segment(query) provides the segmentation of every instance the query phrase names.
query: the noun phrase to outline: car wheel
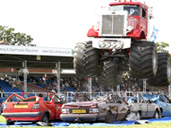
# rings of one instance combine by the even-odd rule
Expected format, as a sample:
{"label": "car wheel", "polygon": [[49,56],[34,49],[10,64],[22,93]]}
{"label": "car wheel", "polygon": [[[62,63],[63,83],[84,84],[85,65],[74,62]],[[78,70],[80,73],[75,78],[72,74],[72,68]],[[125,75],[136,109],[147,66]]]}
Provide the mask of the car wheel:
{"label": "car wheel", "polygon": [[155,120],[156,119],[159,119],[160,117],[160,115],[158,111],[156,111],[154,115]]}
{"label": "car wheel", "polygon": [[140,112],[137,112],[136,114],[137,120],[140,120],[141,118]]}
{"label": "car wheel", "polygon": [[45,114],[42,118],[42,120],[41,121],[45,123],[49,123],[49,119],[47,114]]}
{"label": "car wheel", "polygon": [[6,120],[6,125],[14,125],[14,122],[10,120]]}
{"label": "car wheel", "polygon": [[105,121],[107,123],[112,123],[112,113],[108,111],[106,116]]}

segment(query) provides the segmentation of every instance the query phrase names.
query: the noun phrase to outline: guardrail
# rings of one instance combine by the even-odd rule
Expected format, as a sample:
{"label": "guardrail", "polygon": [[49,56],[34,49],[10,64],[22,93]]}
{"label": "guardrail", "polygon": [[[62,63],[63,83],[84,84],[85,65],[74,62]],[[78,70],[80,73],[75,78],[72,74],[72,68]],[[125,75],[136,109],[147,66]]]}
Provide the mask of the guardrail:
{"label": "guardrail", "polygon": [[[70,102],[76,100],[76,98],[78,98],[81,94],[83,95],[87,95],[89,99],[97,98],[101,97],[105,97],[107,95],[111,94],[118,95],[120,97],[126,99],[124,100],[128,100],[129,98],[137,96],[138,93],[147,93],[145,92],[141,92],[125,91],[120,91],[116,92],[96,92],[92,93],[86,92],[69,92],[61,94],[60,95],[61,98],[67,102]],[[27,92],[31,95],[29,96],[33,96],[37,95],[40,96],[41,94],[41,97],[47,97],[49,92]],[[0,94],[1,98],[6,97],[6,98],[12,94],[13,93],[18,93],[16,94],[20,95],[23,93],[21,92],[0,92]],[[165,93],[161,91],[157,91],[153,92],[147,92],[152,94],[156,94]],[[24,95],[24,97],[29,97],[25,95]]]}

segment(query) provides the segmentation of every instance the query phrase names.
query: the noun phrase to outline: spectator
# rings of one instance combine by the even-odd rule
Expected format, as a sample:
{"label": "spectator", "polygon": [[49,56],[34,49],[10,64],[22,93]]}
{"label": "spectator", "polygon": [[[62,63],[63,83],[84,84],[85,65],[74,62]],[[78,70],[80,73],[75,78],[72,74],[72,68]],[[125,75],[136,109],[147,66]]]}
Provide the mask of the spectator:
{"label": "spectator", "polygon": [[12,86],[13,89],[16,89],[16,83],[17,82],[13,81]]}
{"label": "spectator", "polygon": [[56,91],[56,87],[52,87],[54,88],[50,91],[56,93],[58,93]]}
{"label": "spectator", "polygon": [[3,91],[1,87],[0,90],[1,96],[0,94],[1,97],[5,97],[4,90]]}
{"label": "spectator", "polygon": [[47,80],[47,75],[45,73],[42,79],[45,84]]}

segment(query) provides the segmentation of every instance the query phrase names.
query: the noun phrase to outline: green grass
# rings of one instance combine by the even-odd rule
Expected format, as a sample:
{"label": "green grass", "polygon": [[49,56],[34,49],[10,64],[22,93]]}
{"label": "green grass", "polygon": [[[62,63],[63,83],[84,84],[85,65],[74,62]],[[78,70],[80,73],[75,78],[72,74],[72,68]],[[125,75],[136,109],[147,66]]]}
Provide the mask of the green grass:
{"label": "green grass", "polygon": [[[171,128],[171,122],[167,123],[152,123],[146,124],[136,125],[122,126],[113,126],[99,127],[102,128]],[[6,121],[4,117],[0,116],[0,121],[1,123],[5,123]],[[68,127],[70,128],[87,128],[87,127]],[[42,126],[35,126],[37,127],[33,127],[35,128],[39,128]],[[21,127],[24,128],[34,128],[32,127]],[[88,127],[90,128],[98,128],[96,127]],[[62,128],[69,128],[67,127],[61,127]],[[17,128],[22,128],[20,127],[14,127]],[[53,128],[51,127],[45,127],[48,128]],[[61,128],[59,127],[57,127],[57,128]]]}
{"label": "green grass", "polygon": [[0,123],[5,123],[6,121],[4,117],[0,116]]}

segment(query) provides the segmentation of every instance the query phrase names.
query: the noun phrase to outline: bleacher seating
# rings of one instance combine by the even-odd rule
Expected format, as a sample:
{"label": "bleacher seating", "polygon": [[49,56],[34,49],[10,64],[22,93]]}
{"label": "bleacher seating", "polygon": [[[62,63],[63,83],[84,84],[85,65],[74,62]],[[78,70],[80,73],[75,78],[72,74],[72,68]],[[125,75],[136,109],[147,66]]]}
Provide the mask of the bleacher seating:
{"label": "bleacher seating", "polygon": [[18,93],[20,96],[21,92],[22,92],[24,91],[17,88],[13,89],[9,84],[9,82],[4,80],[0,80],[0,88],[2,88],[2,90],[3,90],[6,97],[1,96],[3,97],[0,96],[0,100],[1,104],[4,100],[6,100],[8,96],[9,96],[13,93]]}

